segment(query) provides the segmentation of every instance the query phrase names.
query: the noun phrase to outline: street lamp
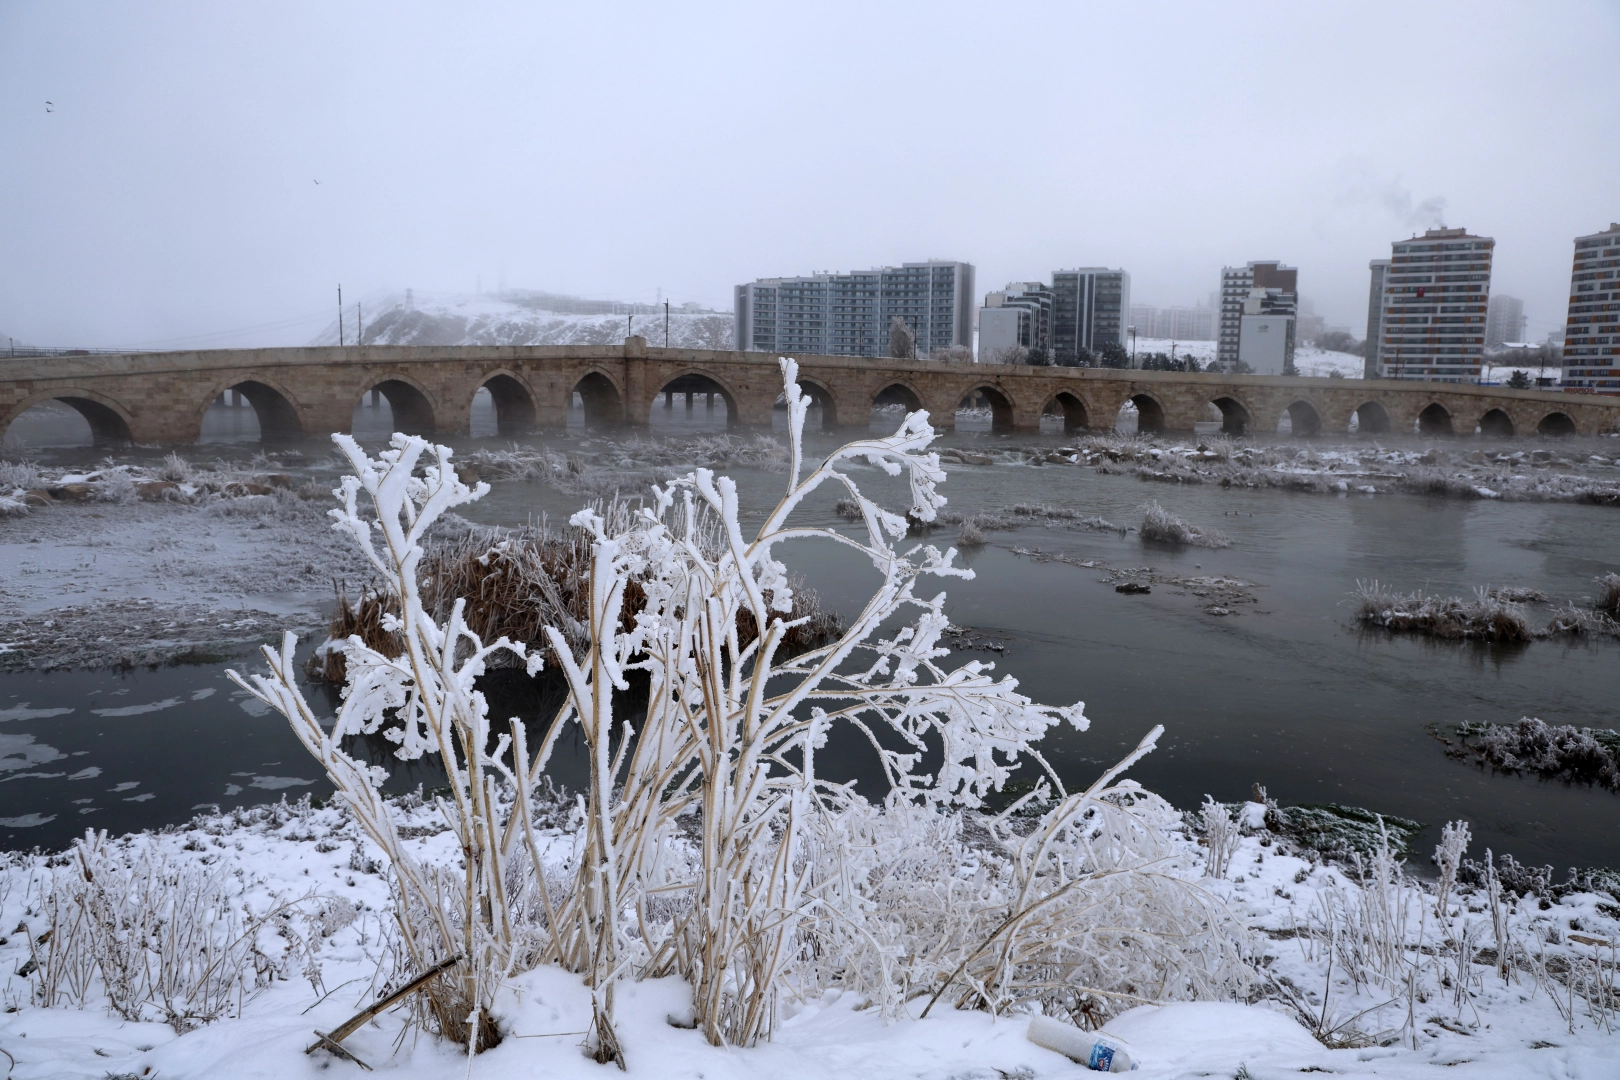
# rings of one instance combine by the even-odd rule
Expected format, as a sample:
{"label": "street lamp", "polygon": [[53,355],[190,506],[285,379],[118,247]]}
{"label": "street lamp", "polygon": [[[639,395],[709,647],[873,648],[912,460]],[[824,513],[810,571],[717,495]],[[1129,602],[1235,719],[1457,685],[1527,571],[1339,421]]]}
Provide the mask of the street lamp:
{"label": "street lamp", "polygon": [[1131,340],[1131,366],[1134,370],[1136,366],[1136,346],[1137,328],[1133,325],[1129,325],[1127,330]]}

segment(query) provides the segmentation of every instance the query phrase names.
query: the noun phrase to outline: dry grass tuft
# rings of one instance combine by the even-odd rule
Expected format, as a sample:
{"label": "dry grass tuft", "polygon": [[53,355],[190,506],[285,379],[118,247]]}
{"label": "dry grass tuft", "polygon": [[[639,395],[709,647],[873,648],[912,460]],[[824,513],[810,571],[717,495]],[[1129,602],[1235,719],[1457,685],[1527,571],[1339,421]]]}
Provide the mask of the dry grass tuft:
{"label": "dry grass tuft", "polygon": [[1138,508],[1145,514],[1139,531],[1143,541],[1212,548],[1223,548],[1231,546],[1231,540],[1221,530],[1194,526],[1171,514],[1155,501],[1149,501]]}
{"label": "dry grass tuft", "polygon": [[1505,642],[1527,642],[1539,636],[1532,628],[1519,604],[1499,598],[1484,588],[1477,589],[1473,601],[1432,596],[1419,592],[1401,594],[1383,587],[1376,581],[1365,583],[1358,581],[1356,590],[1350,595],[1359,603],[1356,616],[1359,621],[1391,630],[1448,639],[1469,638]]}

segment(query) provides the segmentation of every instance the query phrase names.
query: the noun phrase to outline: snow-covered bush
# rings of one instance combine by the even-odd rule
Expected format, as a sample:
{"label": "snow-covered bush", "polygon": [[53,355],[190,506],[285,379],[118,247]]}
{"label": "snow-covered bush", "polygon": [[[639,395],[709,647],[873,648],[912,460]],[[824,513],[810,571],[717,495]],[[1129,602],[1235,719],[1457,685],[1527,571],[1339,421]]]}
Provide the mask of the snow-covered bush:
{"label": "snow-covered bush", "polygon": [[33,490],[44,486],[45,480],[35,464],[27,461],[12,462],[0,459],[0,493],[6,493],[15,490]]}
{"label": "snow-covered bush", "polygon": [[1357,604],[1357,617],[1360,621],[1387,629],[1444,638],[1477,638],[1501,642],[1525,642],[1537,637],[1519,604],[1501,599],[1484,587],[1476,589],[1474,600],[1433,596],[1420,592],[1401,594],[1381,585],[1376,580],[1364,583],[1358,580],[1356,589],[1351,595]]}
{"label": "snow-covered bush", "polygon": [[1620,574],[1610,572],[1596,579],[1599,591],[1595,604],[1595,609],[1615,619],[1620,619]]}
{"label": "snow-covered bush", "polygon": [[[435,1009],[439,1030],[477,1050],[500,1036],[489,1016],[495,988],[514,971],[550,960],[581,973],[596,995],[595,1048],[599,1060],[621,1058],[612,1025],[614,986],[623,975],[679,973],[691,983],[697,1022],[710,1042],[748,1045],[772,1031],[784,987],[858,982],[886,1002],[924,990],[997,1009],[1023,997],[1063,993],[1095,1002],[1229,993],[1244,980],[1243,932],[1216,902],[1171,874],[1162,838],[1175,817],[1160,800],[1114,781],[1152,746],[1158,731],[1087,790],[1070,796],[1034,746],[1056,724],[1086,729],[1082,706],[1039,706],[978,660],[945,669],[943,594],[918,595],[926,580],[972,576],[932,545],[894,546],[944,505],[926,413],[909,414],[893,436],[855,440],[806,470],[801,437],[809,399],[797,387],[795,362],[782,360],[789,424],[787,490],[752,538],[743,536],[736,485],[704,468],[653,488],[649,504],[630,514],[583,509],[570,522],[590,534],[582,656],[566,627],[543,628],[567,684],[568,700],[532,752],[522,723],[494,732],[475,681],[498,651],[511,652],[536,671],[541,657],[504,638],[488,643],[468,627],[460,600],[440,622],[425,609],[419,576],[424,534],[442,514],[485,493],[459,478],[448,450],[402,434],[375,460],[344,435],[333,437],[355,471],[344,479],[336,527],[353,535],[401,606],[386,628],[401,644],[384,650],[350,639],[343,703],[330,729],[314,714],[297,683],[292,635],[267,655],[271,675],[234,679],[287,718],[394,871],[401,933],[418,967],[461,955]],[[983,902],[961,912],[939,897],[964,896],[960,861],[935,859],[916,900],[888,893],[860,866],[935,838],[953,808],[976,810],[1024,766],[1046,776],[1008,815],[1054,800],[1029,831],[996,825]],[[382,731],[405,759],[436,752],[450,777],[441,808],[465,855],[460,868],[423,867],[404,849],[379,788],[384,774],[345,753],[345,736]],[[797,590],[776,549],[810,540],[855,551],[876,571],[874,596],[832,641],[789,656]],[[554,882],[536,838],[532,797],[558,739],[577,729],[589,755],[589,777],[575,850]],[[888,788],[881,810],[817,772],[817,754],[836,725],[860,735]],[[828,484],[856,503],[864,537],[793,522],[799,507]],[[847,466],[861,461],[908,483],[908,514],[886,511],[861,491]],[[647,681],[646,714],[620,712],[632,672]]]}
{"label": "snow-covered bush", "polygon": [[1225,548],[1231,545],[1230,539],[1220,530],[1193,526],[1168,512],[1156,501],[1150,501],[1139,507],[1145,516],[1138,532],[1144,541],[1214,548]]}

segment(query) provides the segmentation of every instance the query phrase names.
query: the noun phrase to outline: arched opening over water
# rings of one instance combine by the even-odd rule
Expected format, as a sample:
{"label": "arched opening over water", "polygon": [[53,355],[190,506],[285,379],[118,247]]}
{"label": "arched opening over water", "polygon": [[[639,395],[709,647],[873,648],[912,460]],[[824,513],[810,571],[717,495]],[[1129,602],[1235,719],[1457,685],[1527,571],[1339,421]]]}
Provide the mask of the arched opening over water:
{"label": "arched opening over water", "polygon": [[1321,434],[1322,424],[1320,415],[1314,406],[1308,402],[1301,400],[1290,404],[1279,418],[1277,430],[1278,434],[1290,434],[1296,437],[1309,437]]}
{"label": "arched opening over water", "polygon": [[602,427],[624,424],[625,410],[622,397],[616,384],[605,374],[593,371],[586,374],[575,384],[570,393],[568,411],[568,424],[572,427]]}
{"label": "arched opening over water", "polygon": [[118,410],[93,398],[69,393],[60,396],[39,399],[14,416],[3,432],[3,442],[7,447],[69,447],[78,446],[111,447],[128,445],[133,442],[128,423]]}
{"label": "arched opening over water", "polygon": [[1565,413],[1556,411],[1547,415],[1538,423],[1537,430],[1539,435],[1555,437],[1570,436],[1576,434],[1577,428],[1572,418]]}
{"label": "arched opening over water", "polygon": [[798,383],[800,390],[809,398],[811,403],[806,415],[806,430],[831,430],[838,427],[839,421],[836,401],[827,387],[801,376]]}
{"label": "arched opening over water", "polygon": [[1387,410],[1377,401],[1368,401],[1359,406],[1352,416],[1351,430],[1363,434],[1387,434],[1391,429],[1391,422]]}
{"label": "arched opening over water", "polygon": [[1041,420],[1044,428],[1048,419],[1061,422],[1062,431],[1066,434],[1087,430],[1091,427],[1085,403],[1075,394],[1064,391],[1055,395],[1043,406]]}
{"label": "arched opening over water", "polygon": [[520,435],[533,429],[536,418],[536,408],[533,398],[524,384],[511,375],[502,373],[488,378],[474,395],[469,409],[468,430],[471,435],[477,437]]}
{"label": "arched opening over water", "polygon": [[247,380],[228,387],[206,407],[201,423],[199,442],[238,442],[265,441],[302,435],[303,427],[295,408],[282,392],[262,382]]}
{"label": "arched opening over water", "polygon": [[1479,434],[1486,437],[1499,438],[1508,438],[1514,435],[1514,426],[1511,419],[1506,412],[1496,407],[1484,413],[1479,422]]}
{"label": "arched opening over water", "polygon": [[1437,402],[1429,405],[1418,414],[1415,424],[1416,430],[1420,435],[1437,436],[1454,434],[1452,417],[1449,411]]}
{"label": "arched opening over water", "polygon": [[895,430],[906,413],[923,409],[922,400],[915,390],[906,384],[897,382],[886,386],[875,395],[870,408],[869,427],[875,427],[887,434]]}
{"label": "arched opening over water", "polygon": [[1222,433],[1233,435],[1247,434],[1253,419],[1248,409],[1236,399],[1228,396],[1213,399],[1209,404],[1219,410]]}
{"label": "arched opening over water", "polygon": [[959,430],[984,430],[988,420],[988,430],[994,433],[1011,433],[1014,429],[1012,401],[1001,391],[992,385],[982,385],[969,391],[958,404],[955,422]]}
{"label": "arched opening over water", "polygon": [[663,385],[654,397],[648,421],[653,428],[703,431],[724,430],[737,424],[738,411],[734,395],[724,384],[708,375],[696,372],[691,372],[675,377]]}
{"label": "arched opening over water", "polygon": [[1127,431],[1134,430],[1137,434],[1159,433],[1165,431],[1165,415],[1163,405],[1149,394],[1138,394],[1129,399],[1121,408],[1115,423],[1116,430]]}
{"label": "arched opening over water", "polygon": [[395,432],[412,435],[431,436],[437,433],[432,404],[422,390],[409,382],[397,378],[381,381],[363,394],[353,413],[351,429],[357,437],[384,437]]}

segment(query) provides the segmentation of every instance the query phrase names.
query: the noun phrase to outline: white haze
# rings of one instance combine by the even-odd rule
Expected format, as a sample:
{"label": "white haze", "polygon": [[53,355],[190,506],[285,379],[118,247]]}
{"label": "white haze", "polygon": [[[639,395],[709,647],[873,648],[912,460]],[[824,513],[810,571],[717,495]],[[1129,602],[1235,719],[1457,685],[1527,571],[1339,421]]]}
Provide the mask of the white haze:
{"label": "white haze", "polygon": [[0,4],[0,326],[21,340],[65,346],[303,344],[334,322],[337,282],[351,302],[411,288],[463,293],[515,286],[642,302],[664,297],[727,309],[733,284],[759,276],[947,257],[975,262],[981,291],[1071,265],[1124,265],[1139,303],[1206,301],[1224,264],[1276,257],[1301,267],[1301,289],[1330,322],[1364,329],[1368,259],[1388,256],[1390,241],[1441,219],[1499,239],[1494,290],[1524,297],[1532,337],[1562,324],[1573,238],[1620,219],[1620,146],[1612,136],[1620,86],[1620,9],[1611,3],[1314,3],[1305,5],[821,4],[142,5]]}

